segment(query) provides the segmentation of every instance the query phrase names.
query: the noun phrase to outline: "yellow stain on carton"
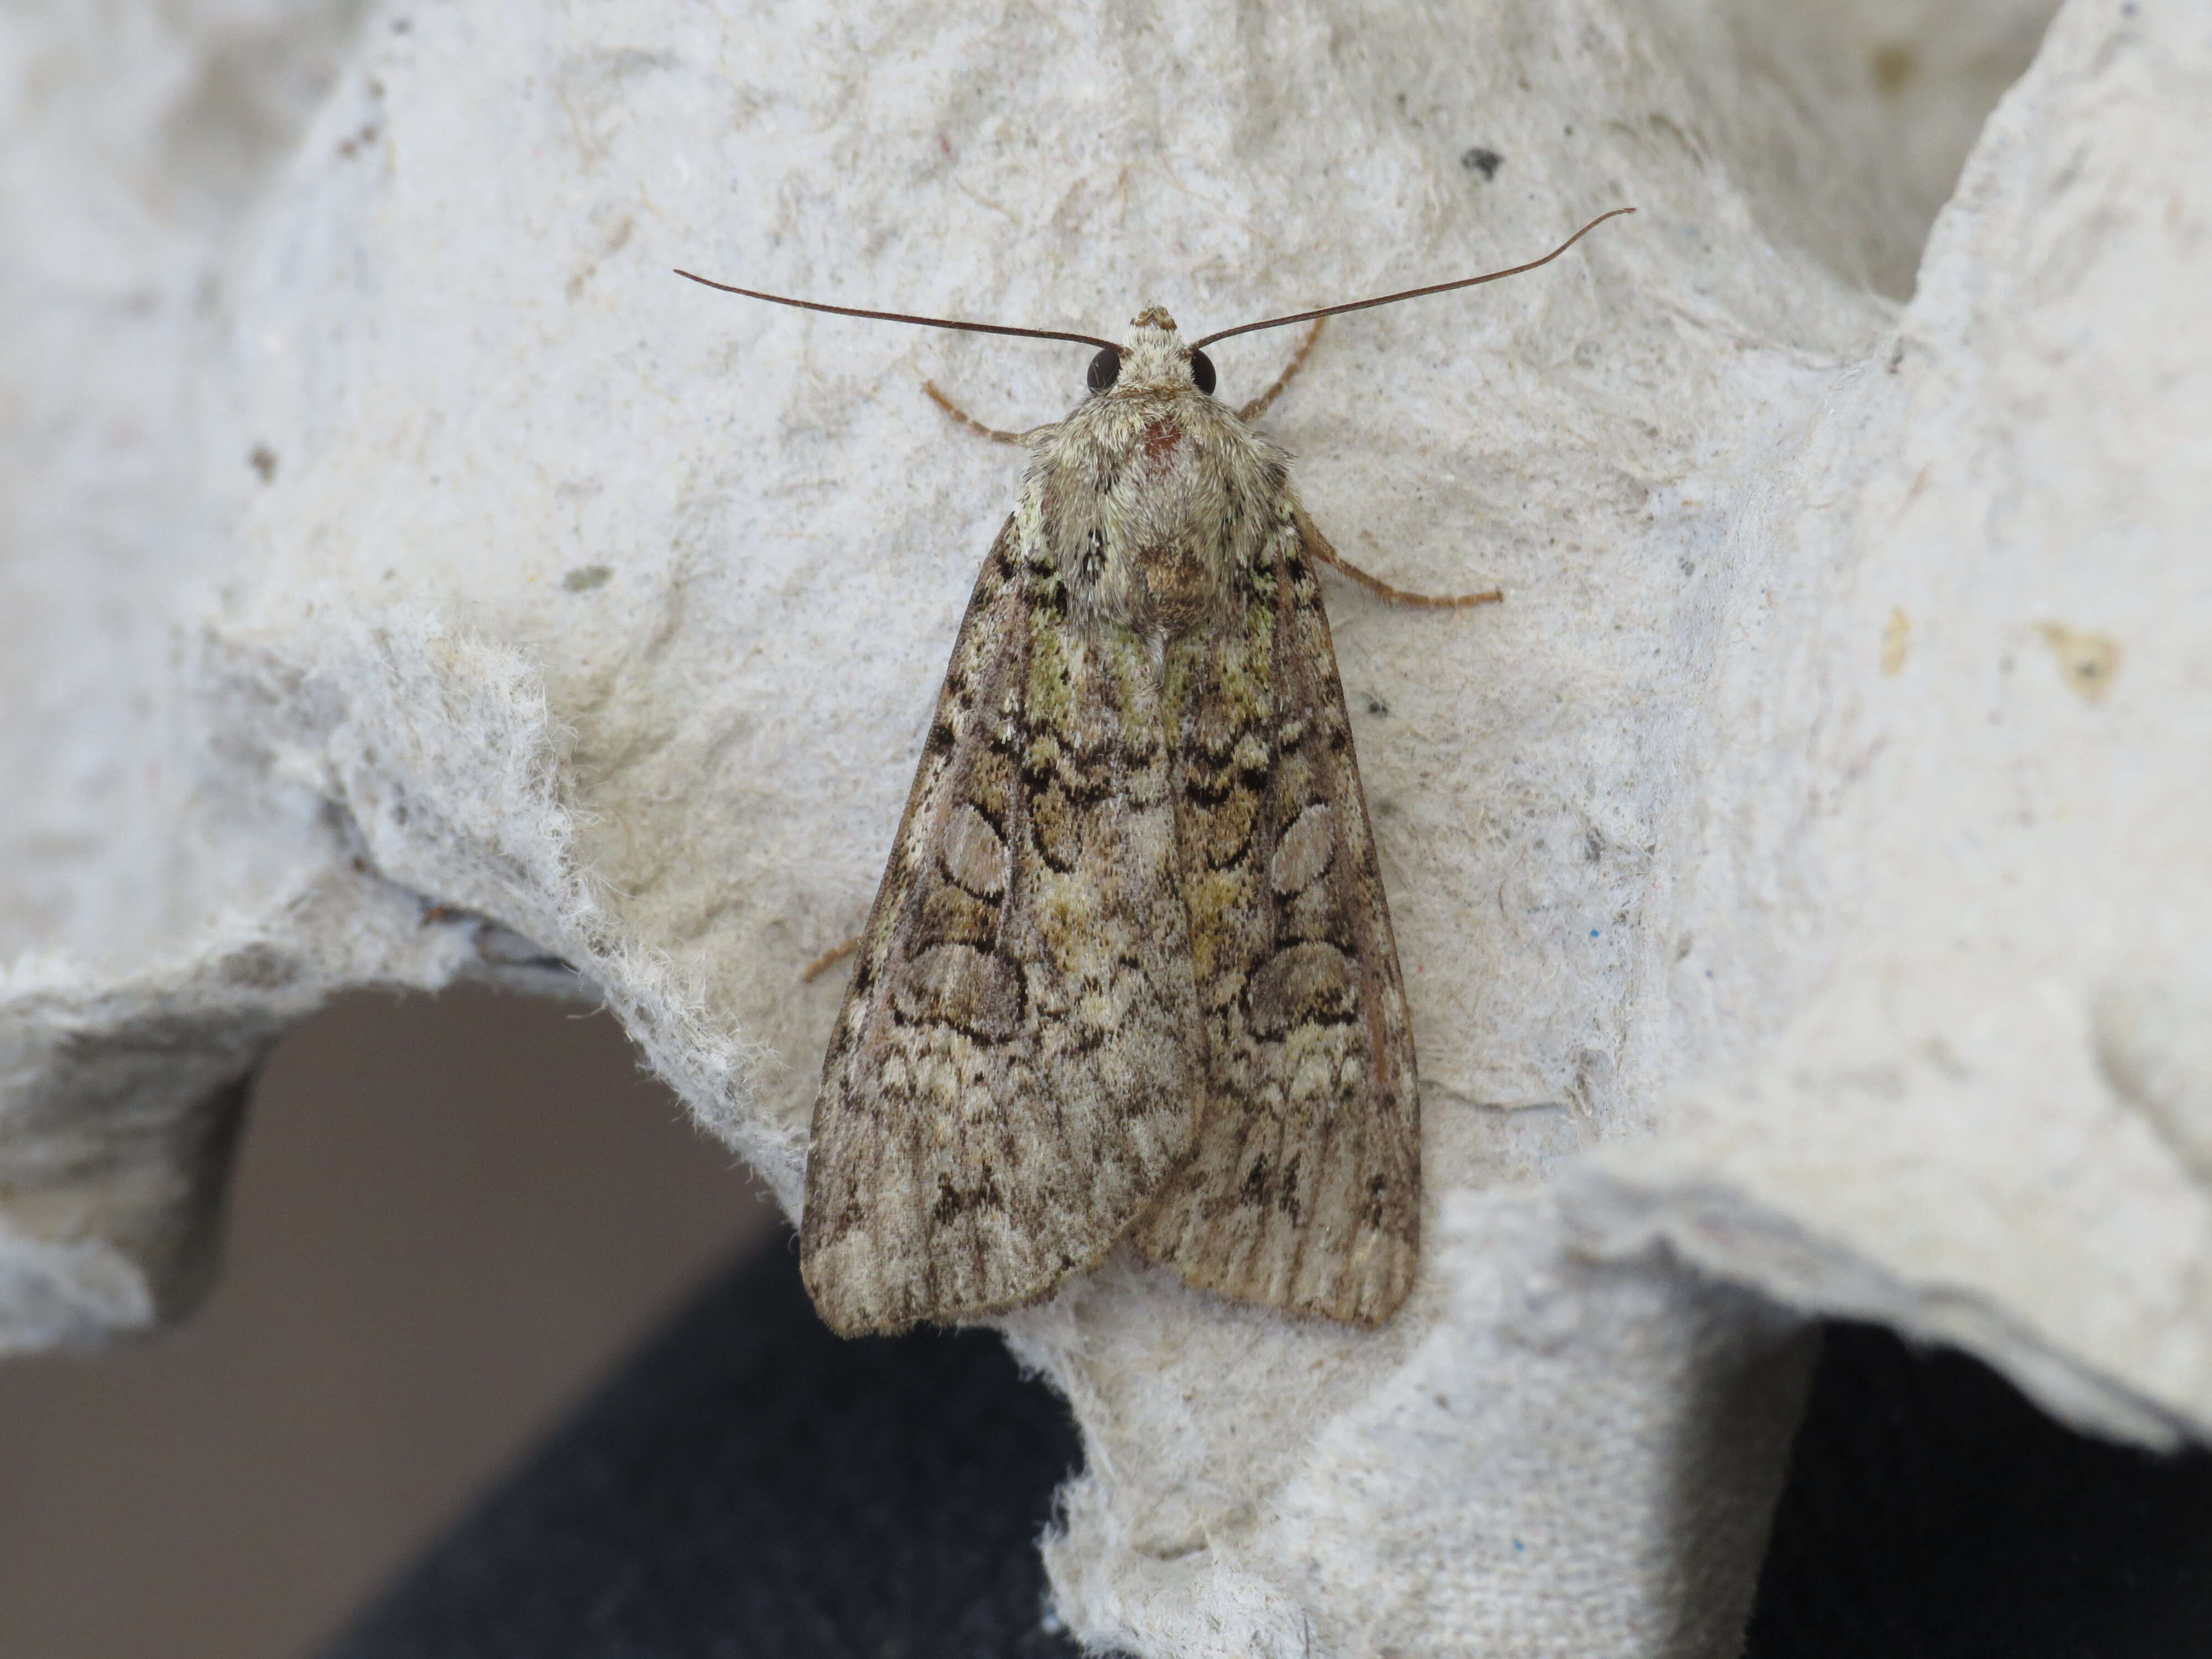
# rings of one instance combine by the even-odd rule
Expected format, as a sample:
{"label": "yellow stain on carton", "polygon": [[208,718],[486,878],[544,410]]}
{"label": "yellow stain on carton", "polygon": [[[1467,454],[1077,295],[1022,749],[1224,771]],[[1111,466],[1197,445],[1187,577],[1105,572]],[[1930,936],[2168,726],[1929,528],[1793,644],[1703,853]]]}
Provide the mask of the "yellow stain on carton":
{"label": "yellow stain on carton", "polygon": [[2086,702],[2094,703],[2103,700],[2116,672],[2119,653],[2118,643],[2106,635],[2073,629],[2057,622],[2040,623],[2038,630],[2052,652],[2068,685]]}

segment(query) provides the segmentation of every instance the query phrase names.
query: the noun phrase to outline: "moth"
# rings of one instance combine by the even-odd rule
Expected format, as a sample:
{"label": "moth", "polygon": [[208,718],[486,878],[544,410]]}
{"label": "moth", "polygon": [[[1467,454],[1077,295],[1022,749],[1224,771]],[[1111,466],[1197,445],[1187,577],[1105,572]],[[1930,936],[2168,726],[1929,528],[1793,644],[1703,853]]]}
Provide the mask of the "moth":
{"label": "moth", "polygon": [[828,1052],[812,1124],[801,1235],[801,1274],[824,1322],[847,1336],[971,1318],[1039,1301],[1122,1243],[1203,1291],[1367,1328],[1389,1319],[1410,1291],[1419,1257],[1421,1157],[1415,1059],[1391,925],[1317,575],[1323,563],[1394,593],[1343,563],[1302,507],[1285,453],[1248,424],[1290,376],[1241,412],[1217,401],[1208,344],[1249,332],[1496,280],[1550,262],[1619,209],[1593,222],[1542,258],[1497,272],[1226,329],[1186,345],[1166,310],[1140,311],[1125,340],[834,307],[682,276],[732,294],[835,314],[1091,345],[1087,398],[1062,421],[1030,432],[1021,490],[975,583]]}

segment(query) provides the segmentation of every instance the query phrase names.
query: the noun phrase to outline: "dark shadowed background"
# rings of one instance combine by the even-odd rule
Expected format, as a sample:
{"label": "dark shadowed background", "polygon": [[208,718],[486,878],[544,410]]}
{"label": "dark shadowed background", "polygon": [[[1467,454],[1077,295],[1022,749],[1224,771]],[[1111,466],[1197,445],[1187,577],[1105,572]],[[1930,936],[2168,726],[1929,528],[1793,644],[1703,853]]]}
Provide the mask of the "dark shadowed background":
{"label": "dark shadowed background", "polygon": [[233,1196],[226,1271],[210,1300],[185,1328],[125,1349],[0,1363],[0,1654],[9,1659],[291,1659],[309,1650],[577,1401],[629,1345],[738,1251],[764,1239],[775,1214],[730,1153],[692,1129],[672,1095],[639,1072],[634,1052],[610,1015],[475,989],[433,998],[345,997],[285,1039],[259,1078]]}

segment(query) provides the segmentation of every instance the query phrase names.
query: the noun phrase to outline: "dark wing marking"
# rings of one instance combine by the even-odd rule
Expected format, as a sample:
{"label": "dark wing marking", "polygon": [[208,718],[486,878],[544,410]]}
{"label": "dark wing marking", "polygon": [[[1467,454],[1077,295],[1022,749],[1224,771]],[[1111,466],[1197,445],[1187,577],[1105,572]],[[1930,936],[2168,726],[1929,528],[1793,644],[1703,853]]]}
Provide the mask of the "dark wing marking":
{"label": "dark wing marking", "polygon": [[1213,635],[1192,635],[1171,647],[1165,694],[1176,746],[1173,798],[1197,989],[1210,1043],[1210,1073],[1193,1153],[1131,1236],[1135,1248],[1200,1288],[1302,1314],[1373,1326],[1389,1317],[1409,1291],[1419,1254],[1419,1133],[1414,1057],[1396,953],[1326,617],[1296,512],[1287,507],[1240,615]]}
{"label": "dark wing marking", "polygon": [[802,1231],[802,1273],[818,1311],[840,1333],[888,1332],[1024,1304],[1101,1260],[1188,1147],[1202,1067],[1156,673],[1134,635],[1070,627],[1058,578],[1010,520],[994,546],[963,623],[920,767],[830,1050],[814,1118]]}

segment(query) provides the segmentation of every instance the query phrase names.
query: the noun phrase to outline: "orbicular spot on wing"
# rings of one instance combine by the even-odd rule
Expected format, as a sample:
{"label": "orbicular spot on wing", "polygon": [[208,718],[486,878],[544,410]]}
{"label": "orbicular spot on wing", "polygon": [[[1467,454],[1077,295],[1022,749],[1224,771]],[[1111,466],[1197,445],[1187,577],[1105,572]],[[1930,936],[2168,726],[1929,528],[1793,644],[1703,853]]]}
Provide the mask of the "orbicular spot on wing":
{"label": "orbicular spot on wing", "polygon": [[1214,764],[1194,750],[1187,752],[1180,781],[1186,799],[1195,806],[1210,808],[1219,805],[1245,786],[1234,767],[1225,763]]}
{"label": "orbicular spot on wing", "polygon": [[1269,869],[1271,884],[1277,893],[1288,897],[1306,890],[1327,871],[1334,854],[1336,839],[1333,811],[1325,803],[1309,805],[1279,840]]}
{"label": "orbicular spot on wing", "polygon": [[1004,957],[966,945],[947,944],[930,947],[897,969],[890,994],[895,1012],[908,1022],[947,1024],[981,1042],[1004,1042],[1019,1034],[1024,1028],[1026,1009],[1022,976],[1017,966]]}
{"label": "orbicular spot on wing", "polygon": [[1322,941],[1309,941],[1277,952],[1253,977],[1248,993],[1250,1027],[1255,1036],[1278,1038],[1300,1024],[1342,1024],[1354,1018],[1358,989],[1352,964],[1339,949]]}
{"label": "orbicular spot on wing", "polygon": [[948,817],[939,847],[939,858],[945,874],[959,887],[981,898],[996,897],[1005,888],[1008,869],[1008,851],[1000,836],[975,806],[964,803],[956,807]]}
{"label": "orbicular spot on wing", "polygon": [[1074,869],[1084,849],[1080,812],[1060,788],[1050,786],[1031,797],[1030,813],[1032,835],[1038,853],[1049,867],[1062,873]]}
{"label": "orbicular spot on wing", "polygon": [[1263,914],[1253,890],[1255,872],[1242,866],[1221,869],[1201,868],[1189,874],[1187,864],[1182,890],[1188,918],[1192,963],[1201,1007],[1211,1013],[1234,1005],[1243,990],[1253,947],[1249,934],[1253,916]]}
{"label": "orbicular spot on wing", "polygon": [[1232,789],[1210,805],[1186,795],[1186,842],[1202,868],[1221,869],[1240,861],[1248,848],[1259,813],[1258,794],[1249,789]]}

